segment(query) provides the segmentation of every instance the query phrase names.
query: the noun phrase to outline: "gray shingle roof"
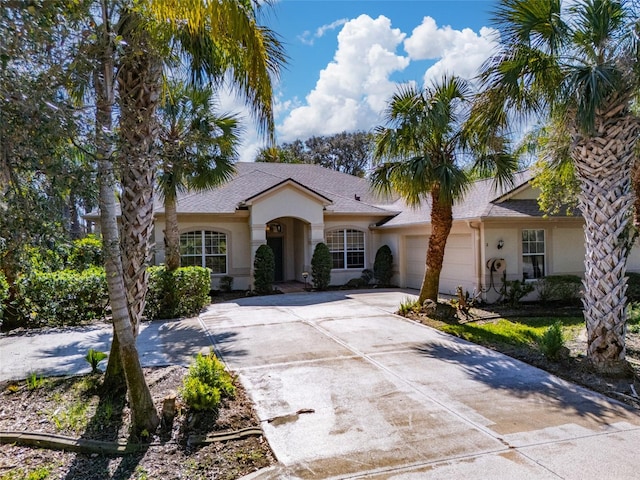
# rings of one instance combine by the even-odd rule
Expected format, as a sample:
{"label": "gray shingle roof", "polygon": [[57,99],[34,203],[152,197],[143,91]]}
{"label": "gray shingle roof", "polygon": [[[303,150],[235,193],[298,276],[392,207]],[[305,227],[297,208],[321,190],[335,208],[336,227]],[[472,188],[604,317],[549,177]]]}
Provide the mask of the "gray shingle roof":
{"label": "gray shingle roof", "polygon": [[[187,192],[178,196],[177,209],[178,213],[232,213],[245,201],[280,184],[289,179],[330,200],[331,204],[326,209],[330,213],[389,215],[390,211],[386,209],[385,200],[371,191],[368,180],[328,169],[316,165],[304,164],[254,163],[241,162],[236,164],[236,173],[229,182],[216,189],[202,192]],[[156,212],[164,212],[163,204],[158,200],[156,204]]]}
{"label": "gray shingle roof", "polygon": [[[236,173],[231,180],[218,188],[202,192],[187,192],[179,194],[177,208],[179,214],[233,214],[244,202],[289,180],[329,200],[326,210],[327,214],[363,214],[380,216],[382,229],[417,224],[428,224],[430,220],[430,198],[417,208],[409,207],[402,199],[381,197],[372,191],[368,180],[310,164],[256,163],[241,162],[236,164]],[[520,200],[510,198],[512,194],[527,184],[531,177],[530,171],[516,173],[512,187],[504,189],[496,188],[493,179],[475,181],[462,199],[454,204],[453,212],[454,220],[493,218],[516,218],[539,217],[543,215],[535,200]],[[156,197],[155,213],[163,213],[164,209],[161,198]],[[88,217],[95,216],[93,211]]]}
{"label": "gray shingle roof", "polygon": [[[473,183],[462,199],[455,203],[453,209],[454,220],[478,219],[492,217],[519,217],[542,216],[543,214],[539,209],[536,200],[510,200],[508,195],[523,186],[532,178],[528,170],[515,174],[513,186],[501,189],[497,188],[493,179],[480,180]],[[409,207],[401,199],[392,206],[402,213],[384,223],[383,227],[396,227],[415,224],[426,224],[430,222],[431,204],[431,199],[427,198],[418,208]]]}

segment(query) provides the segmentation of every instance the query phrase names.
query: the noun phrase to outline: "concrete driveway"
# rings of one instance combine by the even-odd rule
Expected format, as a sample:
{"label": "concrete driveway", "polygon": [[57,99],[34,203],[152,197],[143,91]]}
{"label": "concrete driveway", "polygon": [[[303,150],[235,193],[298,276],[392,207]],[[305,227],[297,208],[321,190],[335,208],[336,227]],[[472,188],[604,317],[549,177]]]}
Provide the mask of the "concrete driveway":
{"label": "concrete driveway", "polygon": [[443,479],[627,479],[640,477],[640,456],[636,455],[640,437],[640,415],[620,404],[493,351],[456,339],[392,314],[407,294],[399,291],[354,291],[247,298],[233,303],[212,305],[200,318],[223,360],[237,373],[255,401],[267,439],[281,464],[276,468],[256,474],[253,478],[268,479],[298,478]]}
{"label": "concrete driveway", "polygon": [[[409,293],[398,291],[371,290],[365,291],[290,294],[249,298],[211,306],[199,318],[147,324],[139,337],[139,349],[144,365],[188,364],[196,353],[213,344],[221,357],[238,375],[255,402],[267,438],[280,464],[251,476],[257,479],[311,479],[342,478],[395,479],[627,479],[640,477],[640,456],[636,455],[640,439],[640,415],[625,406],[495,352],[443,334],[392,314]],[[83,357],[89,347],[107,349],[111,331],[105,327],[36,335],[0,336],[0,379],[24,378],[29,371],[66,374],[88,369]]]}

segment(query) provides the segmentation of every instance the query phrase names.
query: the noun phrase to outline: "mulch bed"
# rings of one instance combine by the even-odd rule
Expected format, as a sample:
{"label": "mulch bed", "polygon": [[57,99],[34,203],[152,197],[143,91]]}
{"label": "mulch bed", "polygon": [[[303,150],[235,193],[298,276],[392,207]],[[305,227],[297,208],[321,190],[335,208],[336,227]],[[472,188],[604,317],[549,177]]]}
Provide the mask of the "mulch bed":
{"label": "mulch bed", "polygon": [[[28,477],[31,478],[77,480],[96,479],[235,479],[276,462],[265,439],[261,436],[194,446],[189,440],[196,436],[203,437],[216,432],[236,431],[260,425],[251,401],[238,381],[236,398],[224,402],[217,418],[211,413],[194,414],[181,408],[172,425],[162,427],[158,433],[137,441],[146,445],[140,452],[121,456],[76,453],[4,444],[0,449],[0,480],[27,478],[28,472],[49,472],[48,476]],[[25,382],[6,382],[0,385],[0,431],[44,432],[88,439],[115,441],[128,441],[130,411],[125,398],[109,398],[98,395],[102,375],[45,378],[43,385],[31,389]],[[172,366],[144,370],[158,411],[169,392],[178,392],[187,368]]]}

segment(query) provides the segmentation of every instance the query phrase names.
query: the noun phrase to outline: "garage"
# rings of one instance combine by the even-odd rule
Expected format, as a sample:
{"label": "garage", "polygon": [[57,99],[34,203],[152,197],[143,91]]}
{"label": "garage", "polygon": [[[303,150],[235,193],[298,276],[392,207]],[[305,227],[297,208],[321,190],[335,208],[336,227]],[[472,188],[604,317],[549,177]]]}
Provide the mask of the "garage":
{"label": "garage", "polygon": [[[473,292],[475,281],[472,236],[468,234],[453,234],[448,237],[445,253],[443,268],[440,279],[440,292],[446,294],[454,294],[458,285],[462,285],[465,290]],[[405,259],[406,287],[420,289],[424,277],[428,236],[406,236],[405,241],[405,249],[406,255]]]}

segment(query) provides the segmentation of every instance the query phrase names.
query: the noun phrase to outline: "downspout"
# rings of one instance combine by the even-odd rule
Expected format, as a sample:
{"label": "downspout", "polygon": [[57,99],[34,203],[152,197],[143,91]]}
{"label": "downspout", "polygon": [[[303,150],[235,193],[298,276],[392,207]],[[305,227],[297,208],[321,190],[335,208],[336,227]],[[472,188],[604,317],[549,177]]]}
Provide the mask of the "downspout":
{"label": "downspout", "polygon": [[476,283],[479,293],[481,293],[483,301],[486,301],[484,290],[482,282],[482,262],[481,235],[480,222],[474,222],[476,223],[475,227],[473,221],[467,221],[467,224],[470,229],[474,230],[474,232],[476,243],[476,269]]}

